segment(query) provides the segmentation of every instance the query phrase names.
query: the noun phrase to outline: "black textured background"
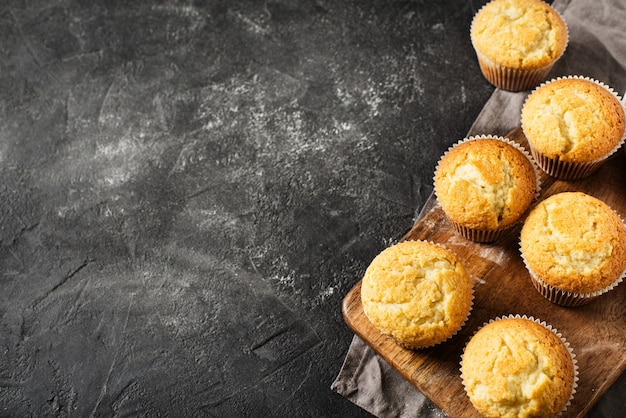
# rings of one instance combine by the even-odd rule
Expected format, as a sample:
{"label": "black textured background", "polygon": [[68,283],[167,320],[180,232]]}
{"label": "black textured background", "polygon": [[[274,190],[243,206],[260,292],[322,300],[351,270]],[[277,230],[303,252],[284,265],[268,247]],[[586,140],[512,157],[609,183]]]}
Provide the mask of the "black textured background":
{"label": "black textured background", "polygon": [[330,390],[352,337],[341,316],[340,304],[376,253],[405,234],[431,191],[432,171],[442,151],[464,136],[493,89],[481,76],[469,40],[469,25],[476,6],[469,1],[277,0],[153,1],[91,0],[3,0],[0,7],[0,410],[1,416],[363,416],[367,414]]}

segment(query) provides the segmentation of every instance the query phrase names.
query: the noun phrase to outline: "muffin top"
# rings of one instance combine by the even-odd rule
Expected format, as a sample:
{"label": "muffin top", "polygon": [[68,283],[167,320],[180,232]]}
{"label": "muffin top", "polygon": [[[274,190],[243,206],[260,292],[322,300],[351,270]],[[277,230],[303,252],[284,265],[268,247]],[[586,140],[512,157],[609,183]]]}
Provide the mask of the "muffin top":
{"label": "muffin top", "polygon": [[539,68],[554,63],[563,53],[567,44],[567,26],[559,14],[548,4],[540,0],[493,0],[480,9],[473,19],[471,30],[471,39],[475,49],[497,64],[510,68],[529,69]]}
{"label": "muffin top", "polygon": [[429,346],[439,343],[453,335],[462,325],[469,314],[471,308],[472,292],[470,277],[458,259],[449,251],[435,244],[422,241],[405,241],[385,249],[376,256],[366,271],[362,281],[361,297],[365,314],[376,328],[382,333],[390,336],[407,348],[415,349]]}
{"label": "muffin top", "polygon": [[450,219],[467,227],[483,230],[491,230],[512,225],[526,212],[535,197],[537,189],[537,176],[531,161],[520,150],[502,140],[490,137],[483,137],[458,144],[442,157],[435,172],[435,192],[443,210]]}
{"label": "muffin top", "polygon": [[593,81],[581,78],[563,78],[554,80],[539,87],[528,97],[522,109],[521,119],[523,131],[533,148],[550,158],[571,162],[590,162],[610,154],[621,141],[625,130],[625,117],[624,110],[617,97],[606,88]]}
{"label": "muffin top", "polygon": [[525,221],[521,231],[520,243],[522,255],[529,269],[540,279],[546,283],[561,290],[581,294],[591,293],[607,287],[620,277],[626,268],[626,228],[618,214],[602,201],[581,192],[563,192],[552,196],[539,203],[529,214]]}
{"label": "muffin top", "polygon": [[551,330],[533,320],[522,317],[508,317],[493,321],[480,329],[469,341],[462,356],[461,375],[466,392],[473,405],[486,417],[509,417],[513,418],[530,417],[555,417],[567,404],[575,388],[576,373],[572,356],[564,342]]}

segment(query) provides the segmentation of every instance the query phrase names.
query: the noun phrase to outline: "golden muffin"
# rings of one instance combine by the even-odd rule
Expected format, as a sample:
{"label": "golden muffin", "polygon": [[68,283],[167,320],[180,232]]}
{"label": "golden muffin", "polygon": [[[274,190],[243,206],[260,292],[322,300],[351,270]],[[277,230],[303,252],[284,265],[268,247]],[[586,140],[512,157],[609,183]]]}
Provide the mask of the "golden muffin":
{"label": "golden muffin", "polygon": [[552,328],[531,318],[516,316],[499,318],[483,326],[467,343],[461,361],[461,376],[466,393],[474,407],[486,417],[529,418],[554,417],[566,408],[574,395],[577,384],[577,367],[568,343],[561,338]]}
{"label": "golden muffin", "polygon": [[470,31],[471,39],[481,70],[488,81],[501,89],[513,91],[528,90],[536,86],[544,80],[555,63],[565,51],[568,40],[568,30],[565,21],[551,6],[540,0],[493,0],[481,8],[474,17]]}
{"label": "golden muffin", "polygon": [[435,193],[444,212],[458,233],[469,239],[481,242],[493,241],[517,223],[527,211],[539,191],[539,181],[536,169],[530,156],[518,145],[501,137],[482,136],[469,138],[452,147],[440,160],[435,171],[434,182]]}
{"label": "golden muffin", "polygon": [[626,228],[620,216],[601,200],[581,192],[564,192],[553,195],[542,201],[530,212],[523,225],[520,236],[520,248],[522,256],[534,285],[546,298],[561,305],[574,306],[586,303],[607,292],[620,283],[626,270]]}
{"label": "golden muffin", "polygon": [[522,129],[528,141],[531,152],[540,167],[552,176],[564,179],[576,179],[584,177],[592,173],[612,154],[620,147],[624,139],[626,120],[624,110],[619,98],[612,90],[603,84],[594,80],[576,76],[554,79],[540,86],[531,93],[523,105],[521,116]]}
{"label": "golden muffin", "polygon": [[438,245],[422,241],[405,241],[389,247],[376,256],[367,269],[362,280],[361,297],[364,312],[372,324],[382,333],[389,336],[405,348],[418,349],[435,345],[453,336],[462,326],[470,313],[472,305],[472,287],[469,275],[461,263],[454,254]]}

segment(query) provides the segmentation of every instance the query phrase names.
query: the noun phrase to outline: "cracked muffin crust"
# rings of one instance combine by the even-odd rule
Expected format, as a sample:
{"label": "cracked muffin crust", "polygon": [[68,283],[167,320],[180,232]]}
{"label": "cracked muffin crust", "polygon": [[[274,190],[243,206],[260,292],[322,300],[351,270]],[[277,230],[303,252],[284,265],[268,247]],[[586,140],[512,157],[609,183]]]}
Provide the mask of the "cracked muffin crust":
{"label": "cracked muffin crust", "polygon": [[553,195],[539,203],[529,214],[525,221],[520,234],[520,249],[522,257],[534,281],[541,285],[539,289],[545,287],[562,292],[567,292],[587,298],[607,290],[621,278],[626,268],[626,228],[621,217],[605,203],[594,197],[581,192],[564,192]]}
{"label": "cracked muffin crust", "polygon": [[469,315],[472,304],[472,287],[469,275],[455,255],[443,247],[429,242],[419,241],[405,241],[387,248],[375,257],[367,269],[362,280],[361,297],[364,312],[372,324],[382,333],[391,337],[401,345],[410,349],[419,349],[440,343],[454,335],[462,326]]}
{"label": "cracked muffin crust", "polygon": [[[529,208],[539,189],[537,173],[528,155],[503,138],[484,136],[470,138],[452,147],[441,159],[435,171],[434,182],[435,192],[445,214],[453,223],[461,228],[467,228],[466,237],[473,239],[472,230],[489,231],[505,230],[519,221]],[[464,229],[459,230],[464,234]]]}
{"label": "cracked muffin crust", "polygon": [[549,158],[572,162],[589,162],[606,156],[614,151],[624,135],[625,127],[625,117],[624,110],[619,100],[611,91],[595,82],[584,78],[560,78],[543,85],[530,94],[523,107],[521,117],[523,131],[532,149]]}
{"label": "cracked muffin crust", "polygon": [[470,31],[470,35],[481,69],[487,80],[496,86],[506,90],[517,91],[529,89],[543,81],[554,64],[562,55],[567,47],[568,37],[567,25],[560,15],[548,4],[540,0],[492,0],[479,10],[474,17]]}
{"label": "cracked muffin crust", "polygon": [[527,317],[514,316],[497,319],[483,326],[467,343],[461,361],[461,376],[466,393],[477,410],[487,417],[508,417],[513,418],[534,417],[554,417],[566,407],[574,394],[576,386],[577,374],[574,358],[566,342],[550,327]]}
{"label": "cracked muffin crust", "polygon": [[493,0],[482,8],[475,17],[471,30],[472,39],[476,48],[493,61],[502,65],[515,68],[533,68],[542,67],[555,61],[564,51],[567,41],[566,27],[561,17],[551,6],[540,0]]}

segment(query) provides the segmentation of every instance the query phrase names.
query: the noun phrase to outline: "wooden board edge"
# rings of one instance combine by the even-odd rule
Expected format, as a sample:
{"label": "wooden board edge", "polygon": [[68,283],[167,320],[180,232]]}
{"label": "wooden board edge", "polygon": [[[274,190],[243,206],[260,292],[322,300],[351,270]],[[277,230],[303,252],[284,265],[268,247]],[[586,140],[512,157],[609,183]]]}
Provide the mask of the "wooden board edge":
{"label": "wooden board edge", "polygon": [[[361,315],[365,316],[360,299],[360,293],[362,280],[359,280],[342,300],[342,314],[346,323],[351,330],[361,339],[379,356],[386,361],[393,370],[398,373],[413,386],[416,390],[448,416],[450,416],[450,411],[447,405],[426,395],[427,389],[421,388],[416,380],[412,378],[412,372],[406,372],[393,366],[393,360],[384,348],[389,345],[396,345],[396,343],[390,340],[389,337],[383,335],[375,329],[372,324],[370,332],[378,334],[377,340],[382,343],[376,345],[376,342],[366,336],[366,331],[360,328],[355,322]],[[423,363],[429,360],[425,353]],[[407,350],[397,346],[398,350],[406,351]],[[419,356],[418,351],[411,354]],[[356,312],[356,316],[350,313]]]}

